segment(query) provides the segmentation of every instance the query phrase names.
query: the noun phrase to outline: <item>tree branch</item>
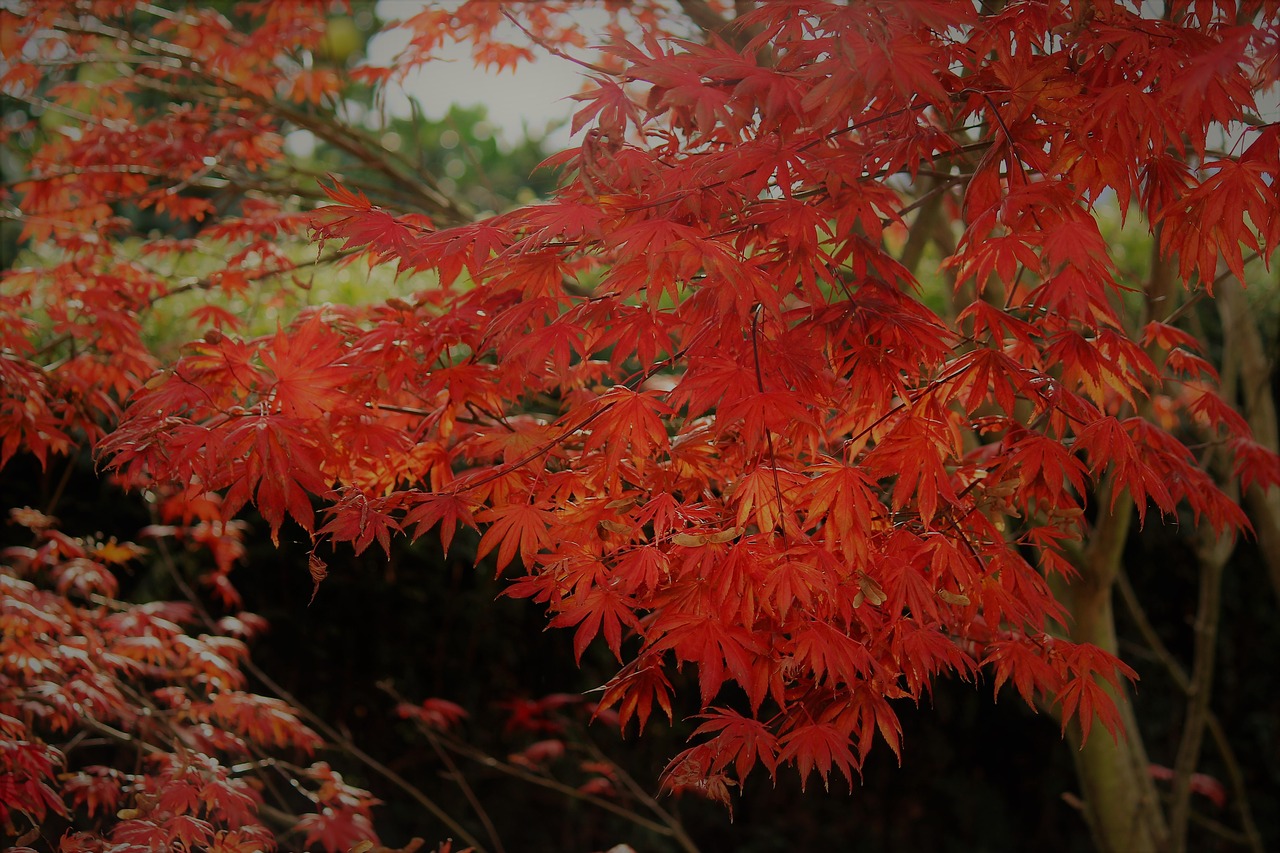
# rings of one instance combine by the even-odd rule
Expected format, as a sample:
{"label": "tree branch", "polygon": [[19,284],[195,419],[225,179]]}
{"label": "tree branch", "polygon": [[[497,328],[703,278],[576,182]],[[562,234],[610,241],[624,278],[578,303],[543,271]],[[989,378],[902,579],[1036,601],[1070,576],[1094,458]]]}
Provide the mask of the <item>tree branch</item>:
{"label": "tree branch", "polygon": [[[664,836],[674,837],[675,833],[668,827],[644,817],[629,809],[582,791],[551,778],[537,774],[504,762],[472,746],[450,739],[442,739],[442,743],[449,749],[481,765],[529,783],[555,791],[565,796],[588,803],[610,812],[648,830]],[[692,853],[696,853],[696,848],[692,848]]]}
{"label": "tree branch", "polygon": [[[1275,401],[1271,395],[1271,374],[1275,367],[1274,358],[1268,359],[1262,338],[1239,281],[1232,275],[1216,283],[1217,304],[1225,336],[1228,340],[1238,374],[1242,414],[1250,426],[1255,441],[1274,452],[1280,452],[1280,430]],[[1258,550],[1266,566],[1273,591],[1280,601],[1280,488],[1263,489],[1255,484],[1245,492],[1244,497],[1259,546]]]}
{"label": "tree branch", "polygon": [[733,22],[722,17],[703,0],[679,0],[679,5],[692,22],[709,34],[713,34],[723,39],[735,49],[741,51],[750,39],[739,29],[732,27]]}
{"label": "tree branch", "polygon": [[[1206,713],[1207,726],[1223,763],[1233,791],[1233,799],[1240,816],[1242,833],[1247,837],[1249,849],[1255,853],[1264,853],[1263,843],[1253,818],[1243,771],[1221,723],[1210,708]],[[1122,572],[1117,579],[1117,587],[1123,601],[1141,636],[1156,659],[1161,662],[1177,687],[1185,693],[1190,692],[1191,684],[1188,675],[1160,638],[1144,609],[1126,574]]]}
{"label": "tree branch", "polygon": [[1174,853],[1186,851],[1188,822],[1190,813],[1191,778],[1198,765],[1210,702],[1221,608],[1221,585],[1225,565],[1234,547],[1234,537],[1228,533],[1197,549],[1200,566],[1199,601],[1194,627],[1195,647],[1192,674],[1187,686],[1187,709],[1175,762],[1171,802],[1169,813],[1171,849]]}
{"label": "tree branch", "polygon": [[[366,753],[352,741],[304,705],[256,665],[249,656],[244,658],[242,666],[277,697],[287,703],[331,742],[397,787],[439,820],[466,845],[475,848],[476,853],[483,853],[487,849],[441,807],[420,790],[384,764]],[[182,576],[164,540],[157,538],[157,552],[171,577],[205,623],[212,629],[216,624],[194,591]]]}

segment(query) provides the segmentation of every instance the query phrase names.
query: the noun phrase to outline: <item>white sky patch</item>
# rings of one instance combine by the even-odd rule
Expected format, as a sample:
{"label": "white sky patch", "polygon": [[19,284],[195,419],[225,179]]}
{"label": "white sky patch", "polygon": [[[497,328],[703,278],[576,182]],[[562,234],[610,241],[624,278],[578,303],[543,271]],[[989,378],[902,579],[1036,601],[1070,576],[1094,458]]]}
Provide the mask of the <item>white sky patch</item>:
{"label": "white sky patch", "polygon": [[[402,85],[389,85],[384,92],[385,108],[389,116],[410,117],[410,98],[417,101],[424,117],[435,120],[442,119],[452,104],[467,107],[484,105],[501,141],[512,144],[526,135],[547,137],[547,150],[556,151],[570,144],[569,119],[579,104],[569,98],[581,90],[586,81],[583,67],[550,54],[536,45],[531,45],[537,60],[500,73],[474,67],[466,46],[453,46],[442,53],[442,57],[410,73]],[[390,65],[409,40],[406,31],[393,30],[376,35],[368,44],[368,61],[373,65]],[[427,5],[418,0],[380,0],[375,8],[380,21],[407,19]],[[607,16],[600,10],[583,11],[581,29],[590,46],[601,43],[599,32]],[[511,26],[508,39],[515,44],[528,44],[528,38]]]}

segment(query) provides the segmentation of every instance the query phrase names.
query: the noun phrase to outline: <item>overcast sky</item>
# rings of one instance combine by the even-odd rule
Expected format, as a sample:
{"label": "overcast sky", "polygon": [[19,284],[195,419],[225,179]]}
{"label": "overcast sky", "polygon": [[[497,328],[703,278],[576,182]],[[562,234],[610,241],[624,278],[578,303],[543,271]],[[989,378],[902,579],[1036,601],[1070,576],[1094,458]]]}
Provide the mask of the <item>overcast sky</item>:
{"label": "overcast sky", "polygon": [[[522,65],[516,72],[490,73],[475,68],[464,48],[452,51],[446,59],[431,63],[408,76],[402,91],[392,87],[387,93],[387,109],[395,115],[408,117],[408,96],[417,99],[427,118],[442,118],[452,103],[467,106],[484,104],[501,137],[510,142],[520,139],[525,130],[536,137],[545,134],[549,125],[560,122],[564,125],[550,135],[548,149],[555,150],[569,143],[568,121],[576,104],[568,98],[583,86],[582,68],[535,47],[539,58],[535,63]],[[376,37],[369,43],[369,59],[373,65],[389,64],[408,41],[406,33],[393,31]],[[379,18],[384,21],[411,17],[426,4],[418,0],[380,0],[376,7]],[[589,43],[598,43],[600,12],[583,14],[582,27]],[[525,43],[524,36],[513,30],[512,43]]]}

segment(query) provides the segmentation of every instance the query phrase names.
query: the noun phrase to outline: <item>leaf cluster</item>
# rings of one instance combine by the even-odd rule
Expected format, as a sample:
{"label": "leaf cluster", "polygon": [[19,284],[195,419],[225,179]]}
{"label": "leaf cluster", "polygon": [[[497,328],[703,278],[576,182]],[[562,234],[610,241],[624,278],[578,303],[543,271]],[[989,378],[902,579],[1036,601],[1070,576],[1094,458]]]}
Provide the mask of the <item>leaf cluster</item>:
{"label": "leaf cluster", "polygon": [[[1146,225],[1182,286],[1211,296],[1221,267],[1233,276],[1280,245],[1280,134],[1258,106],[1276,83],[1277,4],[1172,3],[1160,19],[1121,3],[1012,3],[995,10],[942,0],[890,5],[778,1],[757,4],[704,40],[685,38],[666,3],[635,3],[619,18],[573,121],[581,143],[548,159],[562,183],[547,201],[476,218],[397,157],[362,146],[316,115],[343,83],[313,67],[282,75],[275,51],[316,37],[309,5],[280,4],[247,36],[199,14],[163,26],[195,38],[179,69],[154,71],[166,87],[192,72],[219,97],[147,115],[122,96],[117,111],[37,153],[21,202],[29,237],[57,241],[69,254],[48,309],[84,313],[65,333],[90,339],[75,371],[42,367],[18,308],[38,298],[36,283],[16,276],[3,318],[5,458],[22,446],[44,457],[82,436],[132,484],[176,484],[188,497],[219,491],[226,520],[252,502],[276,536],[289,518],[319,542],[350,543],[356,551],[437,529],[446,549],[460,527],[473,527],[512,594],[544,605],[554,626],[572,628],[578,657],[599,637],[620,662],[600,701],[626,725],[673,713],[673,671],[696,668],[701,722],[693,745],[669,764],[667,784],[721,799],[755,767],[854,780],[877,740],[901,750],[894,700],[924,701],[937,678],[988,676],[1087,736],[1098,722],[1115,738],[1123,727],[1113,697],[1135,673],[1106,651],[1064,639],[1067,616],[1049,582],[1072,578],[1089,525],[1131,505],[1140,520],[1184,514],[1230,536],[1249,522],[1192,449],[1192,436],[1228,448],[1240,487],[1280,485],[1280,458],[1255,440],[1191,335],[1152,293],[1135,312],[1094,208],[1105,194]],[[168,365],[135,348],[131,312],[163,285],[101,249],[121,194],[249,242],[219,286],[251,287],[248,258],[270,270],[278,237],[302,230],[345,255],[430,275],[430,286],[374,306],[319,306],[267,336],[238,336],[229,317]],[[403,185],[416,207],[331,177],[312,211],[263,203],[230,216],[178,190],[229,159],[242,176],[265,174],[277,160],[281,116]],[[507,7],[475,0],[404,21],[413,38],[398,68],[359,70],[361,81],[382,82],[432,55],[447,40],[469,40],[479,61],[506,67],[526,56],[498,36],[508,14],[532,40],[562,53],[578,47],[566,2]],[[953,285],[944,311],[928,306],[904,247],[932,204],[947,255],[933,272]],[[69,25],[55,2],[41,12],[82,51],[123,27]],[[0,84],[34,87],[35,64],[15,63]],[[1224,128],[1246,127],[1228,150],[1214,150]],[[158,61],[178,54],[148,42],[134,47]]]}

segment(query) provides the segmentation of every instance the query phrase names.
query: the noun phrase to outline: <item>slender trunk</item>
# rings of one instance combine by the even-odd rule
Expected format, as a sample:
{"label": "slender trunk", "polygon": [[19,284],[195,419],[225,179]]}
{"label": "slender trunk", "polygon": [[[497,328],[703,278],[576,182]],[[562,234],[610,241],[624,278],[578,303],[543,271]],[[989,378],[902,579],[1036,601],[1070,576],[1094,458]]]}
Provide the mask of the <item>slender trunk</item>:
{"label": "slender trunk", "polygon": [[[1237,356],[1242,414],[1248,422],[1256,441],[1274,452],[1280,452],[1280,433],[1275,402],[1271,390],[1271,374],[1275,366],[1267,355],[1265,345],[1240,283],[1233,276],[1216,283],[1216,303],[1222,319],[1225,335]],[[1264,490],[1254,483],[1245,493],[1244,500],[1275,595],[1280,599],[1280,486]]]}
{"label": "slender trunk", "polygon": [[[1067,734],[1072,744],[1084,808],[1096,846],[1102,853],[1160,853],[1168,848],[1168,831],[1165,816],[1153,781],[1148,771],[1149,763],[1128,690],[1112,693],[1123,724],[1123,735],[1117,740],[1096,726],[1087,741],[1081,744],[1079,728],[1073,725]],[[1055,584],[1055,592],[1072,617],[1067,636],[1074,642],[1089,642],[1115,655],[1118,651],[1112,597],[1120,566],[1121,554],[1133,507],[1127,495],[1121,495],[1112,514],[1104,514],[1110,502],[1106,489],[1097,497],[1101,513],[1088,545],[1076,561],[1081,577],[1070,584]]]}
{"label": "slender trunk", "polygon": [[1204,524],[1202,531],[1204,538],[1197,548],[1200,566],[1199,604],[1194,626],[1195,638],[1194,662],[1187,690],[1187,707],[1177,755],[1169,815],[1171,830],[1171,853],[1184,853],[1187,849],[1187,832],[1191,808],[1191,778],[1199,766],[1203,737],[1208,725],[1217,644],[1218,628],[1221,616],[1221,587],[1224,570],[1235,546],[1235,536],[1228,534],[1214,537]]}

